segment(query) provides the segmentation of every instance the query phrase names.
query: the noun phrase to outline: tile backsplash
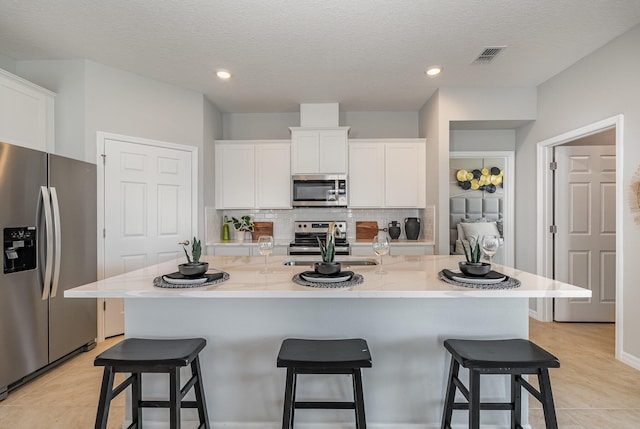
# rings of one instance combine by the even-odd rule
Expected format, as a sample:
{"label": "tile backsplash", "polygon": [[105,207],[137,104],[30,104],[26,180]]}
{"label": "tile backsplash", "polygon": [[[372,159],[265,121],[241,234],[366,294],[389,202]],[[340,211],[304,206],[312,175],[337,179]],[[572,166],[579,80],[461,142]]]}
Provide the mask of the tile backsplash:
{"label": "tile backsplash", "polygon": [[[206,244],[209,245],[220,242],[223,217],[250,215],[253,221],[272,221],[274,225],[274,239],[278,241],[293,240],[293,222],[301,220],[318,221],[345,220],[347,224],[347,238],[351,241],[355,241],[356,231],[356,221],[377,221],[380,228],[387,227],[390,222],[396,220],[401,224],[402,228],[400,239],[405,239],[404,224],[404,219],[408,217],[417,217],[421,219],[422,225],[419,240],[433,241],[435,225],[435,209],[433,205],[423,209],[360,209],[338,208],[300,208],[285,210],[217,210],[213,207],[205,207]],[[234,231],[231,227],[232,240]]]}

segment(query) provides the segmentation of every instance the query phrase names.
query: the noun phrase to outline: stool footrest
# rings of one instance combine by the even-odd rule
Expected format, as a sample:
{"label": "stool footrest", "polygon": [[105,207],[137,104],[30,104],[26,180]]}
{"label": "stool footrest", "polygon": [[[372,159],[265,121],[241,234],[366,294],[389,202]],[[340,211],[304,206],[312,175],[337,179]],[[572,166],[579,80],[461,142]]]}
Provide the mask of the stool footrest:
{"label": "stool footrest", "polygon": [[[495,410],[510,411],[515,409],[514,404],[508,403],[480,403],[480,410]],[[469,403],[454,403],[452,408],[455,410],[469,410]]]}
{"label": "stool footrest", "polygon": [[[156,400],[151,401],[149,400],[139,401],[138,406],[145,408],[170,408],[171,404],[170,401]],[[180,401],[180,408],[197,408],[197,401]]]}
{"label": "stool footrest", "polygon": [[295,402],[294,404],[295,408],[304,409],[355,409],[355,402],[336,402],[328,401],[324,402],[320,401],[314,401],[312,402]]}

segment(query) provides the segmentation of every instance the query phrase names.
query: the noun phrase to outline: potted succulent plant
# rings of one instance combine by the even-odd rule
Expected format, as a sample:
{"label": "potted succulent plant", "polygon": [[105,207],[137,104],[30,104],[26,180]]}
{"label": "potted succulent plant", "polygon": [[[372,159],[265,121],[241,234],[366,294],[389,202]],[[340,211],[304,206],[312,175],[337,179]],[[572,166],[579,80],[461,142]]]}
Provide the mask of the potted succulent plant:
{"label": "potted succulent plant", "polygon": [[334,261],[335,255],[335,224],[333,221],[329,226],[324,244],[318,236],[317,239],[320,249],[322,260],[321,262],[315,262],[314,267],[315,271],[320,274],[329,275],[339,273],[341,269],[341,264]]}
{"label": "potted succulent plant", "polygon": [[236,241],[244,241],[246,232],[253,232],[254,228],[254,225],[249,215],[246,215],[239,218],[233,217],[230,218],[232,219],[227,221],[232,224],[236,232]]}
{"label": "potted succulent plant", "polygon": [[482,253],[480,246],[481,237],[477,237],[473,247],[469,241],[469,247],[466,246],[464,240],[462,242],[462,246],[466,257],[466,261],[459,261],[459,267],[462,273],[469,276],[483,276],[489,273],[491,269],[491,264],[480,261]]}
{"label": "potted succulent plant", "polygon": [[208,262],[200,262],[201,252],[202,252],[201,241],[193,237],[191,256],[189,254],[185,246],[183,244],[183,249],[187,259],[187,263],[178,265],[179,272],[186,277],[198,277],[203,275],[208,269]]}

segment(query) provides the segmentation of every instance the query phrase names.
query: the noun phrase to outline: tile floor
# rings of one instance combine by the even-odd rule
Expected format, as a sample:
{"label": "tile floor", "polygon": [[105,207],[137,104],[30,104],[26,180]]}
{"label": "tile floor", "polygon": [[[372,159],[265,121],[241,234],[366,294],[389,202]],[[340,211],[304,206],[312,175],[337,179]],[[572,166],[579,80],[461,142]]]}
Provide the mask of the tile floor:
{"label": "tile floor", "polygon": [[[530,339],[558,357],[562,368],[550,370],[550,374],[559,425],[560,429],[623,429],[640,428],[640,372],[615,359],[615,324],[579,323],[546,323],[530,320]],[[530,423],[533,429],[541,429],[545,427],[541,408],[538,402],[530,396]]]}
{"label": "tile floor", "polygon": [[[550,371],[560,429],[623,429],[640,428],[640,372],[614,359],[614,324],[602,324],[542,323],[531,320],[531,339],[560,358],[562,367]],[[93,366],[92,362],[95,355],[121,339],[115,338],[101,343],[92,351],[78,356],[10,394],[5,401],[0,402],[0,428],[5,429],[81,429],[93,427],[102,373],[102,368]],[[114,400],[110,413],[109,428],[121,428],[124,417],[124,397]],[[530,422],[533,429],[544,429],[542,413],[537,401],[530,399]]]}

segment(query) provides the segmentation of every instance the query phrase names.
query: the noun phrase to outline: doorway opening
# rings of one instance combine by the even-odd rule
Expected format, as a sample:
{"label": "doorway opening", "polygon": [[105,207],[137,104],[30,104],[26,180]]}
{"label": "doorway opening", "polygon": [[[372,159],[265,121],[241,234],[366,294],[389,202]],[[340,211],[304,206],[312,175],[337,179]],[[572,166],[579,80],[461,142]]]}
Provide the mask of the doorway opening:
{"label": "doorway opening", "polygon": [[[553,232],[554,222],[554,184],[551,166],[554,161],[554,150],[558,147],[583,139],[588,139],[595,135],[608,132],[612,133],[615,139],[615,169],[615,205],[618,209],[615,215],[615,229],[616,233],[615,246],[615,303],[622,303],[622,260],[619,256],[621,252],[622,222],[623,192],[622,187],[622,158],[621,154],[622,142],[623,116],[618,115],[540,142],[537,146],[537,164],[538,172],[537,195],[537,273],[546,277],[555,278],[554,265],[554,236]],[[541,298],[536,301],[536,313],[531,315],[538,320],[547,321],[553,321],[553,300]],[[621,346],[619,341],[623,327],[621,314],[622,306],[617,304],[615,310],[616,334],[616,357],[620,356]]]}

